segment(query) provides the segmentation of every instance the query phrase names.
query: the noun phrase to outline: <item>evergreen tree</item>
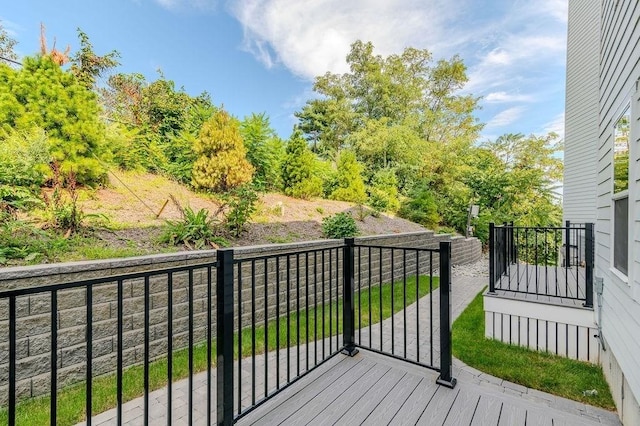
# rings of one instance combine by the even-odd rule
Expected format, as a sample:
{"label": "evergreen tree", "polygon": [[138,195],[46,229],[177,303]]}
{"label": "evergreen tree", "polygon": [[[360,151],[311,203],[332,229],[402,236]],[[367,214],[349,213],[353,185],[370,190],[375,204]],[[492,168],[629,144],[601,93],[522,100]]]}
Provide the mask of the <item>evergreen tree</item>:
{"label": "evergreen tree", "polygon": [[227,191],[251,181],[254,169],[246,158],[246,151],[240,135],[238,123],[223,110],[217,112],[203,125],[198,138],[195,142],[194,149],[198,157],[193,166],[192,183],[195,188],[216,191]]}
{"label": "evergreen tree", "polygon": [[317,161],[314,155],[309,149],[305,140],[299,131],[295,131],[287,145],[286,150],[286,155],[282,167],[282,177],[285,194],[298,198],[306,199],[317,196],[322,195],[322,180],[317,174]]}
{"label": "evergreen tree", "polygon": [[0,139],[4,139],[12,129],[18,131],[28,131],[35,127],[43,129],[47,135],[53,160],[58,163],[63,176],[73,171],[78,183],[88,184],[102,182],[106,176],[106,172],[99,159],[108,160],[108,151],[104,143],[105,128],[99,117],[99,108],[95,94],[87,89],[69,72],[63,71],[49,56],[25,58],[22,69],[15,70],[5,65],[0,64],[0,99],[4,99],[0,106]]}
{"label": "evergreen tree", "polygon": [[363,167],[356,159],[355,153],[351,151],[342,151],[339,157],[337,167],[337,186],[331,194],[331,199],[360,203],[364,203],[366,199],[365,185],[362,176]]}

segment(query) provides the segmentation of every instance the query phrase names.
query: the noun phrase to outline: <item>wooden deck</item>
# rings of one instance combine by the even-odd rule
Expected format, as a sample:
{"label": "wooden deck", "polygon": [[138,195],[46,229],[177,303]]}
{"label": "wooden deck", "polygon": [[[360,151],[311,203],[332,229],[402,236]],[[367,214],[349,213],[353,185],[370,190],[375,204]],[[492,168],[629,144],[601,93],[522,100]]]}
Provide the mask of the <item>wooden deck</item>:
{"label": "wooden deck", "polygon": [[586,292],[586,285],[585,268],[574,266],[568,269],[562,267],[522,264],[515,264],[510,266],[508,275],[503,275],[496,283],[496,293],[502,296],[531,301],[580,307],[583,305]]}
{"label": "wooden deck", "polygon": [[504,382],[488,376],[489,380],[483,380],[482,373],[469,373],[474,369],[456,369],[455,374],[458,378],[458,384],[453,390],[436,384],[437,373],[428,369],[366,351],[362,351],[352,359],[340,354],[243,418],[238,421],[239,425],[390,425],[583,425],[620,424],[615,414]]}

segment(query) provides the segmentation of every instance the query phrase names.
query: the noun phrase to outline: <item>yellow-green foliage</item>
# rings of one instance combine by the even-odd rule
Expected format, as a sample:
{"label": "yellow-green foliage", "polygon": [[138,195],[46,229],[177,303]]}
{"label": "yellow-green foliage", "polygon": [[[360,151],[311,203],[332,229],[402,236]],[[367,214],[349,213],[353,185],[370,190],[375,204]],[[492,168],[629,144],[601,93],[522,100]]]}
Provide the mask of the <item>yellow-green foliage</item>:
{"label": "yellow-green foliage", "polygon": [[30,132],[36,126],[46,132],[52,157],[58,163],[63,174],[74,173],[79,183],[93,183],[102,181],[106,175],[106,171],[97,158],[108,159],[108,150],[104,143],[105,133],[104,125],[99,118],[99,108],[95,94],[81,85],[71,73],[64,71],[48,57],[33,57],[24,59],[24,65],[21,69],[15,70],[5,65],[0,66],[0,139],[4,139],[13,130]]}
{"label": "yellow-green foliage", "polygon": [[323,183],[321,178],[318,175],[318,170],[319,162],[307,146],[306,142],[299,132],[295,132],[288,143],[286,149],[286,155],[282,167],[282,177],[285,194],[298,198],[305,199],[321,195]]}
{"label": "yellow-green foliage", "polygon": [[203,125],[198,138],[195,142],[194,149],[198,157],[193,166],[192,183],[195,188],[216,191],[227,191],[251,181],[254,168],[246,159],[246,150],[239,132],[239,124],[224,111],[218,111]]}
{"label": "yellow-green foliage", "polygon": [[337,186],[331,195],[331,199],[360,203],[364,203],[366,199],[365,185],[362,176],[363,166],[357,160],[354,152],[350,151],[343,151],[340,155],[337,166]]}

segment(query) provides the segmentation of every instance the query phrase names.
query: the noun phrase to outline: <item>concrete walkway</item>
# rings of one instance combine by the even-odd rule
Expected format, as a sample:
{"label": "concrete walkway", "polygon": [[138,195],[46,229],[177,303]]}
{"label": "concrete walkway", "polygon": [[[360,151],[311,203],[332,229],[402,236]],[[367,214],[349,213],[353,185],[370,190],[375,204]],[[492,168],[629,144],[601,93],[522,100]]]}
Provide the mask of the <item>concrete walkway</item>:
{"label": "concrete walkway", "polygon": [[[556,418],[563,418],[565,413],[579,420],[576,424],[592,425],[601,424],[620,425],[616,414],[607,411],[531,389],[487,375],[454,359],[454,375],[460,384],[487,391],[491,395],[505,394],[517,405],[533,407],[534,411],[546,410],[557,414]],[[252,387],[257,389],[255,399],[259,400],[264,393],[264,384],[267,380],[269,392],[274,388],[277,377],[275,369],[276,359],[280,358],[280,383],[286,383],[287,373],[282,361],[287,359],[286,349],[256,357],[256,382],[252,385],[250,360],[243,360],[240,366],[236,365],[235,372],[242,371],[243,387],[240,392],[235,390],[236,412],[239,392],[243,408],[250,406],[254,397]],[[452,317],[456,319],[478,293],[488,284],[488,279],[484,273],[471,273],[462,267],[454,271],[452,282]],[[422,312],[429,312],[429,305],[437,307],[439,303],[438,291],[407,307],[407,336],[415,335],[415,315],[420,311],[419,324],[421,332],[433,326],[434,342],[420,340],[420,361],[429,362],[424,358],[432,344],[439,348],[439,318],[437,314],[433,314],[433,325],[430,317]],[[301,344],[300,349],[292,348],[289,358],[293,378],[299,367],[301,372],[306,371],[308,359],[311,367],[317,354],[319,359],[324,346],[325,353],[329,354],[329,338],[306,346]],[[188,380],[181,380],[173,384],[172,411],[172,425],[188,425]],[[193,380],[193,425],[206,425],[206,395],[207,373],[198,373]],[[150,424],[167,424],[167,392],[165,388],[150,393]],[[404,330],[400,327],[404,322],[405,312],[401,312],[383,322],[383,341],[390,342],[392,320],[395,327],[394,342],[399,351],[399,355],[404,355]],[[139,398],[123,405],[123,423],[129,425],[143,424],[143,399]],[[379,341],[379,327],[375,326],[356,333],[356,339],[368,344],[370,331],[373,349],[378,349],[373,342]],[[94,425],[115,425],[116,409],[97,415],[91,420]],[[408,337],[406,358],[416,358],[417,339]],[[212,373],[212,418],[215,423],[215,368]],[[298,384],[294,384],[282,394],[296,393]],[[317,375],[326,368],[326,364],[306,377]],[[342,355],[338,355],[327,364],[338,363]],[[332,350],[336,350],[335,336],[331,342]],[[271,402],[266,402],[263,407],[268,407]],[[436,357],[432,365],[439,363]],[[268,367],[265,377],[265,361]],[[397,365],[400,361],[391,361]]]}

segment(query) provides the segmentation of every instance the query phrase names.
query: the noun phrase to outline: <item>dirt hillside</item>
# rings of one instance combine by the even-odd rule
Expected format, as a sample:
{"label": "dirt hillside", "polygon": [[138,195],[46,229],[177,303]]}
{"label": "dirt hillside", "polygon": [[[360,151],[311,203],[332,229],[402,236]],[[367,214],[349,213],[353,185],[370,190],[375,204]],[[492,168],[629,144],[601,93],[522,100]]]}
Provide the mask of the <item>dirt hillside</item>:
{"label": "dirt hillside", "polygon": [[[111,244],[135,245],[142,248],[153,243],[166,220],[178,220],[181,216],[178,205],[196,210],[207,209],[212,215],[220,209],[220,201],[209,195],[192,192],[184,186],[160,176],[147,173],[125,172],[110,173],[110,183],[107,188],[83,191],[80,196],[80,205],[85,213],[103,215],[108,218],[110,231],[102,232],[101,237]],[[240,238],[230,241],[234,245],[294,242],[322,238],[321,223],[323,218],[339,212],[350,212],[356,220],[361,235],[396,233],[425,230],[422,226],[400,218],[383,215],[376,218],[352,203],[320,199],[305,201],[274,193],[261,194],[258,209],[246,231]]]}

